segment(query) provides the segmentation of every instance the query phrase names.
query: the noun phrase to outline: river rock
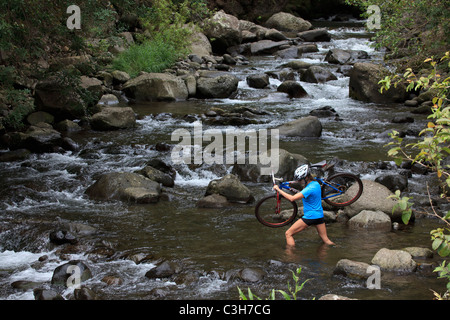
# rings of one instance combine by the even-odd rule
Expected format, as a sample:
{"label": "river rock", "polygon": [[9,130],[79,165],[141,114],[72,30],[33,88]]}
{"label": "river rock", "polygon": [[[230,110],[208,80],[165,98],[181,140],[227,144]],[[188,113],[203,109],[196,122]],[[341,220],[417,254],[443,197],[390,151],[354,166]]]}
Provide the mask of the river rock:
{"label": "river rock", "polygon": [[330,106],[326,106],[310,111],[310,115],[313,116],[320,118],[336,117],[335,118],[336,120],[339,119],[339,114],[337,114],[336,110]]}
{"label": "river rock", "polygon": [[[377,211],[381,211],[388,215],[393,222],[402,222],[401,218],[402,214],[400,210],[396,210],[393,214],[392,212],[393,208],[397,201],[388,197],[395,194],[381,184],[370,180],[362,180],[363,186],[363,193],[357,201],[343,208],[343,213],[347,215],[350,218],[364,210]],[[357,186],[356,185],[349,188],[345,196],[351,197],[354,195]]]}
{"label": "river rock", "polygon": [[181,267],[178,263],[169,261],[164,261],[154,268],[148,271],[145,275],[146,277],[151,279],[160,278],[166,278],[170,277],[175,274],[179,273],[181,271]]}
{"label": "river rock", "polygon": [[288,47],[290,48],[280,50],[275,53],[276,56],[281,58],[282,59],[295,59],[302,55],[299,52],[299,48],[294,46]]}
{"label": "river rock", "polygon": [[169,101],[186,100],[188,97],[188,91],[184,80],[171,74],[161,73],[145,73],[137,77],[128,81],[124,84],[122,89],[128,97],[130,97],[138,101]]}
{"label": "river rock", "polygon": [[407,252],[410,253],[413,258],[432,258],[434,254],[433,255],[433,251],[427,248],[417,247],[405,247],[407,248],[403,248],[402,250]]}
{"label": "river rock", "polygon": [[119,99],[113,94],[104,94],[97,103],[98,105],[103,106],[107,106],[118,105],[119,103]]}
{"label": "river rock", "polygon": [[276,128],[279,130],[279,134],[283,136],[296,137],[320,137],[322,132],[322,126],[320,121],[317,117],[313,116],[307,116],[309,117],[304,117],[287,123]]}
{"label": "river rock", "polygon": [[342,65],[347,64],[351,64],[355,63],[358,59],[365,59],[369,58],[369,57],[366,51],[360,50],[346,50],[335,48],[334,49],[330,49],[325,57],[325,61],[326,61],[333,64],[338,64]]}
{"label": "river rock", "polygon": [[282,67],[285,67],[290,68],[296,70],[300,70],[309,68],[311,65],[310,63],[300,60],[292,60],[294,61],[290,61],[287,63],[282,65]]}
{"label": "river rock", "polygon": [[297,17],[289,13],[284,12],[280,12],[271,16],[265,23],[265,27],[270,28],[274,28],[281,31],[294,32],[300,32],[308,30],[312,27],[311,23],[299,17]]}
{"label": "river rock", "polygon": [[213,17],[208,20],[205,24],[203,29],[205,34],[209,39],[212,46],[214,52],[224,52],[227,48],[232,46],[239,45],[242,40],[242,36],[240,28],[240,24],[239,19],[231,15],[226,13],[222,9],[221,11],[216,12]]}
{"label": "river rock", "polygon": [[170,175],[163,172],[151,166],[147,166],[142,169],[136,172],[143,175],[148,178],[161,184],[166,187],[173,187],[174,185],[174,178]]}
{"label": "river rock", "polygon": [[350,62],[351,56],[350,52],[346,51],[347,50],[339,49],[335,48],[328,51],[327,55],[325,57],[325,61],[335,64],[340,64],[342,65],[347,63]]}
{"label": "river rock", "polygon": [[358,300],[356,299],[350,298],[348,297],[335,294],[327,294],[317,299],[320,300],[353,300]]}
{"label": "river rock", "polygon": [[[307,159],[303,156],[299,154],[294,154],[287,151],[283,149],[278,149],[277,151],[278,157],[278,169],[274,173],[276,177],[285,179],[283,181],[288,181],[293,180],[293,174],[296,168],[304,164],[309,163]],[[259,163],[257,164],[249,164],[247,160],[245,164],[236,164],[233,166],[232,173],[238,176],[240,180],[244,181],[261,182],[266,182],[271,181],[271,177],[269,175],[261,176],[261,168],[267,168],[267,166]],[[267,155],[270,158],[272,158],[272,150],[268,150]]]}
{"label": "river rock", "polygon": [[[188,48],[190,54],[194,54],[200,57],[207,56],[211,56],[212,54],[212,47],[210,42],[207,36],[203,33],[193,28],[190,37],[190,45],[189,50]],[[187,27],[189,26],[184,26]]]}
{"label": "river rock", "polygon": [[327,30],[328,29],[322,28],[318,28],[320,29],[309,30],[298,33],[297,32],[297,37],[299,37],[302,41],[313,42],[327,42],[331,40],[331,36]]}
{"label": "river rock", "polygon": [[54,122],[54,116],[46,112],[42,111],[36,111],[38,112],[31,113],[31,114],[27,116],[27,122],[31,125],[37,125],[37,124],[42,122],[46,123],[51,124]]}
{"label": "river rock", "polygon": [[136,117],[134,112],[131,107],[103,107],[100,112],[94,114],[91,118],[91,125],[92,129],[101,131],[108,130],[114,130],[130,128],[134,127],[136,123]]}
{"label": "river rock", "polygon": [[376,178],[375,181],[387,187],[390,191],[394,192],[397,190],[403,191],[407,189],[408,187],[408,179],[405,175],[397,174],[395,175],[386,175],[379,177]]}
{"label": "river rock", "polygon": [[51,125],[40,122],[37,126],[30,126],[24,133],[20,133],[17,137],[19,137],[18,146],[20,148],[24,148],[36,153],[51,152],[57,151],[57,147],[59,147],[61,140],[61,134],[57,131],[53,129]]}
{"label": "river rock", "polygon": [[75,300],[97,300],[99,299],[97,294],[89,288],[83,286],[80,288],[78,288],[74,290],[74,296]]}
{"label": "river rock", "polygon": [[52,76],[38,82],[35,89],[35,99],[38,110],[47,112],[61,119],[74,119],[83,117],[85,114],[85,108],[83,100],[74,88],[65,87],[62,82],[60,76]]}
{"label": "river rock", "polygon": [[265,271],[259,268],[245,268],[239,271],[237,276],[242,280],[246,282],[253,282],[251,283],[257,282],[261,280],[265,277],[266,273]]}
{"label": "river rock", "polygon": [[55,300],[64,300],[64,298],[59,293],[55,291],[50,289],[37,288],[33,290],[33,295],[34,293],[35,300],[44,300],[48,301]]}
{"label": "river rock", "polygon": [[287,80],[286,80],[278,86],[277,91],[279,92],[283,92],[288,94],[289,98],[301,98],[307,96],[307,92],[306,91],[297,81]]}
{"label": "river rock", "polygon": [[17,149],[15,150],[0,152],[0,162],[6,162],[19,161],[27,159],[31,153],[28,149]]}
{"label": "river rock", "polygon": [[113,77],[113,83],[116,84],[121,84],[125,83],[131,79],[130,75],[127,73],[123,71],[117,70],[115,70],[111,72],[111,76]]}
{"label": "river rock", "polygon": [[416,270],[417,264],[412,258],[411,254],[405,251],[401,250],[390,250],[386,248],[381,248],[375,255],[372,260],[372,263],[379,266],[382,270],[387,271],[402,271],[411,272]]}
{"label": "river rock", "polygon": [[205,193],[205,197],[206,196],[214,194],[218,194],[224,196],[228,201],[232,202],[247,203],[255,200],[250,190],[246,186],[242,184],[237,176],[233,174],[229,174],[219,179],[212,180],[209,184]]}
{"label": "river rock", "polygon": [[[91,270],[85,262],[80,260],[72,260],[59,266],[54,270],[51,282],[52,285],[67,287],[76,284],[78,280],[79,284],[91,278],[92,276]],[[72,271],[68,269],[69,267],[73,268]],[[79,279],[75,279],[76,276],[79,276]],[[74,269],[74,266],[79,267]]]}
{"label": "river rock", "polygon": [[222,208],[230,206],[230,202],[228,201],[226,197],[219,194],[213,194],[206,196],[198,201],[197,203],[197,207],[202,208]]}
{"label": "river rock", "polygon": [[284,46],[289,45],[289,41],[276,41],[265,39],[250,44],[250,54],[255,55],[259,55],[270,54],[274,53]]}
{"label": "river rock", "polygon": [[381,211],[375,211],[363,210],[358,214],[350,219],[348,222],[350,228],[353,229],[378,230],[383,231],[391,231],[391,220],[388,215]]}
{"label": "river rock", "polygon": [[119,200],[140,203],[148,203],[157,202],[159,199],[161,191],[160,184],[141,175],[136,173],[119,172],[105,173],[92,185],[86,190],[86,194],[92,199],[103,200]]}
{"label": "river rock", "polygon": [[328,81],[335,80],[337,80],[337,77],[331,72],[325,68],[318,66],[310,66],[302,75],[301,79],[306,82],[313,83],[324,83]]}
{"label": "river rock", "polygon": [[399,102],[404,102],[407,98],[407,93],[404,86],[400,84],[395,88],[393,86],[388,90],[382,93],[378,92],[380,87],[378,83],[380,79],[388,74],[388,70],[384,67],[380,65],[372,63],[355,63],[354,66],[350,72],[349,95],[352,99],[368,102],[380,103]]}
{"label": "river rock", "polygon": [[268,86],[270,82],[269,81],[269,76],[266,74],[255,74],[257,75],[252,75],[247,77],[246,80],[247,84],[251,87],[256,88],[264,88]]}
{"label": "river rock", "polygon": [[55,231],[52,231],[49,235],[50,242],[54,243],[59,245],[67,243],[74,244],[78,243],[78,239],[70,232],[66,230],[59,230]]}
{"label": "river rock", "polygon": [[90,92],[94,99],[98,100],[101,97],[103,89],[102,85],[103,83],[102,81],[96,78],[85,76],[81,76],[80,79],[80,87]]}
{"label": "river rock", "polygon": [[65,119],[55,124],[55,129],[61,132],[74,132],[82,130],[82,127],[77,123],[71,120]]}
{"label": "river rock", "polygon": [[356,279],[366,279],[372,274],[367,272],[367,271],[370,266],[369,264],[362,262],[355,261],[347,259],[340,259],[337,263],[333,273],[334,274]]}
{"label": "river rock", "polygon": [[214,74],[210,74],[207,77],[203,76],[197,79],[197,90],[196,90],[198,98],[228,98],[233,93],[237,90],[238,86],[239,80],[236,76],[230,74],[222,73],[218,73]]}

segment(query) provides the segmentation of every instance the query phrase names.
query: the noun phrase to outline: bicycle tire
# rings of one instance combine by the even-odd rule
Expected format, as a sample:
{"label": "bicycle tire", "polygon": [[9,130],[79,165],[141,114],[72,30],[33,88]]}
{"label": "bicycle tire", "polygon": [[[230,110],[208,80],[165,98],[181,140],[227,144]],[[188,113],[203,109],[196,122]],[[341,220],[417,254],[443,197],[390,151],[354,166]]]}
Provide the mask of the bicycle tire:
{"label": "bicycle tire", "polygon": [[278,213],[276,212],[277,200],[277,196],[275,193],[274,195],[270,195],[263,198],[256,204],[255,209],[255,215],[258,221],[264,225],[269,227],[276,228],[284,226],[289,224],[293,222],[297,215],[298,211],[298,207],[296,202],[292,202],[283,197],[284,196],[279,195],[280,203],[280,212]]}
{"label": "bicycle tire", "polygon": [[[363,184],[359,177],[353,174],[347,173],[338,173],[328,178],[323,182],[325,182],[322,186],[322,198],[326,203],[335,207],[344,207],[349,205],[353,203],[358,200],[361,195],[363,191]],[[331,185],[343,192],[341,195],[331,197],[335,191],[334,189],[327,185],[327,184]]]}

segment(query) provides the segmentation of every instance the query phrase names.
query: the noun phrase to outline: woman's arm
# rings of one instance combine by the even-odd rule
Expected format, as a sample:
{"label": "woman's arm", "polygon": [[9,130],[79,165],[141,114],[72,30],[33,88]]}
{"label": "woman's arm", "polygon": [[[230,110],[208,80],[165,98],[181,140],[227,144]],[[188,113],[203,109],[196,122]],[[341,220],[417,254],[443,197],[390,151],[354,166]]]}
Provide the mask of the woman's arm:
{"label": "woman's arm", "polygon": [[294,195],[289,194],[284,191],[280,189],[278,185],[274,185],[273,189],[277,191],[284,197],[290,201],[292,202],[296,200],[302,199],[304,197],[302,193],[300,192]]}

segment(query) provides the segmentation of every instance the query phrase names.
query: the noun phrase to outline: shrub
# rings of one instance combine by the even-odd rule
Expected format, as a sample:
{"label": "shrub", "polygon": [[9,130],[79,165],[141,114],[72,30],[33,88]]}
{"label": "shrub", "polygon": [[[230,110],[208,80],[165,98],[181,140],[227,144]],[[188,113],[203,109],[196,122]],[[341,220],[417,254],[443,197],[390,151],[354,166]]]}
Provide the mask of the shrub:
{"label": "shrub", "polygon": [[113,62],[113,68],[127,72],[131,77],[135,77],[140,71],[151,72],[160,72],[174,64],[179,56],[179,54],[176,49],[172,45],[165,43],[161,40],[154,41],[147,41],[141,44],[135,44],[119,55]]}

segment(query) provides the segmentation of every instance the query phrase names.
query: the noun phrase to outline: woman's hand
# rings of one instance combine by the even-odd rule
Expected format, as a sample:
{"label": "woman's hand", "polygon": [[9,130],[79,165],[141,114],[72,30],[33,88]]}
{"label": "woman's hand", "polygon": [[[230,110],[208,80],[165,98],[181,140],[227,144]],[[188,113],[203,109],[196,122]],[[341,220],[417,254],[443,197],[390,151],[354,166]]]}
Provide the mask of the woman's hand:
{"label": "woman's hand", "polygon": [[278,185],[274,185],[273,188],[274,190],[279,191],[280,191],[280,189]]}

